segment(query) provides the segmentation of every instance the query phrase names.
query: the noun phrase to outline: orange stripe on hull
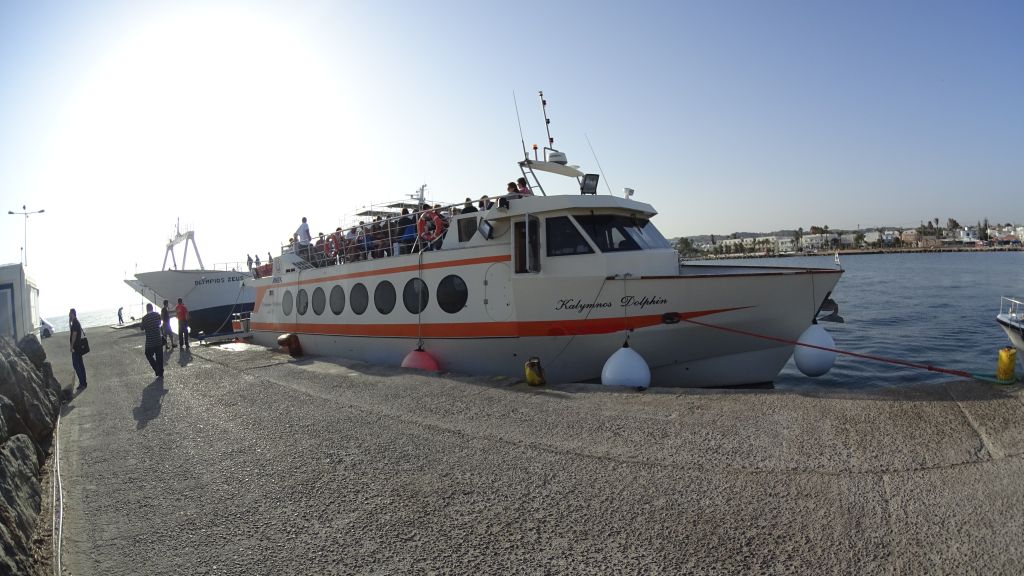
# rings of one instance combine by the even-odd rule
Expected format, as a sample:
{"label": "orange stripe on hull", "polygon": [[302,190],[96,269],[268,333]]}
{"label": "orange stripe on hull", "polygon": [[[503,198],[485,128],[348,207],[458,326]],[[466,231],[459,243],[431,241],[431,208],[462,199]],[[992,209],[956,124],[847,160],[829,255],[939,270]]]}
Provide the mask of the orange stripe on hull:
{"label": "orange stripe on hull", "polygon": [[[252,322],[253,331],[276,332],[292,332],[323,335],[346,336],[410,338],[487,338],[565,336],[603,334],[654,326],[663,323],[663,315],[657,314],[619,318],[608,318],[576,320],[513,322],[434,323],[430,324],[338,324]],[[744,308],[745,307],[719,309],[679,313],[680,321]]]}

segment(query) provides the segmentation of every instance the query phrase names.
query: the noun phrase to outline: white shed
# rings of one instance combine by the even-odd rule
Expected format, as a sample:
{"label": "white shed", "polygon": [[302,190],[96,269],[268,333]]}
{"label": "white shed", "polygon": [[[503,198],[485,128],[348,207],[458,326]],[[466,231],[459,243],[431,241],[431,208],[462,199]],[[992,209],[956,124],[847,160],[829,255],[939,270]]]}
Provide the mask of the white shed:
{"label": "white shed", "polygon": [[11,337],[18,340],[28,333],[38,333],[40,325],[39,310],[39,291],[35,282],[26,274],[24,266],[20,264],[0,265],[0,335]]}

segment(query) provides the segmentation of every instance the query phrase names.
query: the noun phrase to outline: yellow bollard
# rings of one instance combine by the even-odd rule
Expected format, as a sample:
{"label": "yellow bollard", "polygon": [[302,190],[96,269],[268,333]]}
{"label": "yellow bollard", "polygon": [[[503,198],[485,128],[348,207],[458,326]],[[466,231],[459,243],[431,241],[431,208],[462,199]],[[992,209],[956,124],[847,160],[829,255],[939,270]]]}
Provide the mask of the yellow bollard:
{"label": "yellow bollard", "polygon": [[525,363],[524,367],[528,384],[532,386],[540,386],[546,384],[546,381],[543,368],[538,357],[532,357]]}
{"label": "yellow bollard", "polygon": [[999,357],[996,375],[997,380],[1004,381],[1012,381],[1015,379],[1016,351],[1015,347],[1005,347],[999,350]]}

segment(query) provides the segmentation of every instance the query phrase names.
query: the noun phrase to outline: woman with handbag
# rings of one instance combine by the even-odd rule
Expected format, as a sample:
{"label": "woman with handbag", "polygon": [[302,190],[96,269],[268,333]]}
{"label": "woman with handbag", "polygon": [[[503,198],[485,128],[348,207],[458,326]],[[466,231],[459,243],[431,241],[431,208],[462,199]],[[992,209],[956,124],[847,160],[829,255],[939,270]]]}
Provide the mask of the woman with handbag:
{"label": "woman with handbag", "polygon": [[79,380],[78,390],[85,389],[87,386],[86,370],[84,364],[83,355],[89,351],[88,342],[85,338],[80,324],[77,318],[76,311],[73,307],[69,313],[70,337],[70,348],[72,356],[72,364]]}

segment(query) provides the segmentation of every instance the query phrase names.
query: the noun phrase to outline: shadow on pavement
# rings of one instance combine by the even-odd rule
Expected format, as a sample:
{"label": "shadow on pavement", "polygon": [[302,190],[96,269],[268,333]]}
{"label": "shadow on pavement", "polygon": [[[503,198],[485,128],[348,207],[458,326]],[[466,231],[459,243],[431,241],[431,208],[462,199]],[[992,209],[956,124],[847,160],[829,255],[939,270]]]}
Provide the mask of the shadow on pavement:
{"label": "shadow on pavement", "polygon": [[192,352],[188,349],[184,349],[178,348],[179,351],[178,364],[183,367],[188,365],[192,360]]}
{"label": "shadow on pavement", "polygon": [[144,388],[141,400],[140,405],[133,410],[133,415],[137,422],[136,430],[141,430],[152,420],[159,416],[161,409],[162,398],[167,392],[163,385],[164,382],[162,377],[158,377],[150,384]]}

